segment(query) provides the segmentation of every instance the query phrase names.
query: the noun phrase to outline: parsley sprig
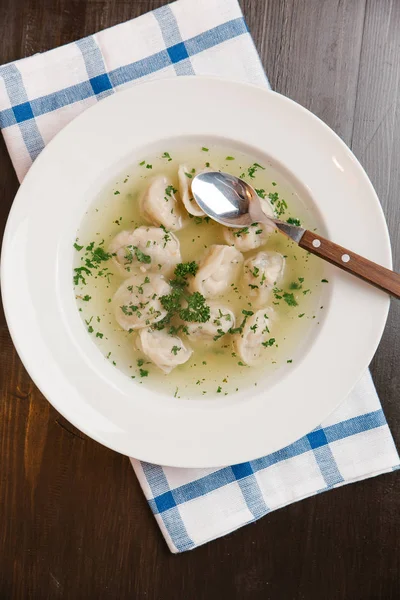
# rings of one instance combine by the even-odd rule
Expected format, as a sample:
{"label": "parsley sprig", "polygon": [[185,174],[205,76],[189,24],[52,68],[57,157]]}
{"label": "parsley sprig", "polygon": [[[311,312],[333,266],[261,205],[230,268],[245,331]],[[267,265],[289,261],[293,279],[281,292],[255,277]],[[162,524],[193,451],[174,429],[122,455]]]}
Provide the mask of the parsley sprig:
{"label": "parsley sprig", "polygon": [[[154,326],[158,329],[162,329],[170,322],[173,317],[179,317],[182,321],[204,323],[210,319],[210,308],[206,303],[206,299],[199,292],[189,293],[187,289],[189,277],[194,277],[198,270],[198,264],[194,261],[185,263],[181,263],[177,265],[174,271],[175,278],[170,281],[172,289],[171,293],[160,297],[160,301],[163,307],[168,312],[165,318]],[[177,330],[173,325],[170,329]]]}

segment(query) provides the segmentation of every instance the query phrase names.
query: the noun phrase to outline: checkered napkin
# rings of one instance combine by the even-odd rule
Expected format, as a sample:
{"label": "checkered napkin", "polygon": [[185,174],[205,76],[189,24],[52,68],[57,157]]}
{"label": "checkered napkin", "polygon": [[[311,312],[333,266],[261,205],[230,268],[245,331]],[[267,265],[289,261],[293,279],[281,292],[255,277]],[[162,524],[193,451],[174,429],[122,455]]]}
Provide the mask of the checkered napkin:
{"label": "checkered napkin", "polygon": [[[0,67],[0,126],[18,177],[22,180],[33,161],[57,132],[77,115],[106,96],[139,82],[161,77],[202,74],[215,75],[268,86],[260,61],[236,0],[179,0],[141,17],[106,30],[77,42]],[[332,488],[399,468],[399,458],[370,376],[367,372],[347,399],[321,426],[293,444],[274,453],[250,462],[218,469],[187,469],[164,467],[131,460],[149,504],[172,552],[185,551],[230,532],[274,510],[301,499]]]}

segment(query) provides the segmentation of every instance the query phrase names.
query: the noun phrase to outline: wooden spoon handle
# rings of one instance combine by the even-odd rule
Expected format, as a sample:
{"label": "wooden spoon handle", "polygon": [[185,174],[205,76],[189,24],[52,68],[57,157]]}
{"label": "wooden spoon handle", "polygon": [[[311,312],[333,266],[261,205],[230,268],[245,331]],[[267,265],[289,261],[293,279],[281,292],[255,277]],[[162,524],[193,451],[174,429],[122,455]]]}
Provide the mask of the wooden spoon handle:
{"label": "wooden spoon handle", "polygon": [[340,268],[358,277],[397,298],[400,298],[400,274],[396,273],[338,245],[310,231],[305,232],[299,243],[300,247],[318,256]]}

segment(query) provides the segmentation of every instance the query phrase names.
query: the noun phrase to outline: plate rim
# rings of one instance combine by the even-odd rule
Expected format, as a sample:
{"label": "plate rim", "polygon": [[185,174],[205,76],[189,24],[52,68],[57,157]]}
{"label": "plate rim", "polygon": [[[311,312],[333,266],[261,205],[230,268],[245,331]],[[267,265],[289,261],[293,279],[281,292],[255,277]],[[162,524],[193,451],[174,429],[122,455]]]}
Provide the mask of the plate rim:
{"label": "plate rim", "polygon": [[[36,171],[40,171],[41,165],[52,152],[53,145],[58,140],[68,135],[70,128],[76,126],[76,122],[83,121],[88,113],[107,103],[115,102],[122,94],[127,96],[140,87],[146,86],[175,83],[186,81],[218,82],[223,85],[232,85],[244,88],[249,88],[279,97],[283,101],[295,105],[316,121],[345,148],[354,160],[369,185],[376,202],[376,207],[380,209],[382,221],[379,226],[384,226],[385,241],[386,245],[385,250],[387,261],[386,266],[392,266],[392,258],[389,234],[382,207],[367,174],[351,150],[330,127],[307,109],[285,96],[266,88],[252,84],[233,81],[218,77],[174,77],[141,83],[111,96],[100,103],[89,108],[70,122],[50,141],[32,166],[20,187],[16,195],[8,217],[3,239],[2,247],[1,276],[3,305],[9,331],[18,354],[34,383],[47,399],[45,384],[36,373],[32,373],[23,347],[25,342],[19,339],[12,326],[12,321],[7,280],[5,274],[5,265],[8,260],[7,251],[7,242],[10,236],[13,223],[14,215],[19,209],[19,203],[24,202],[23,195],[32,178],[36,178]],[[86,434],[100,443],[121,453],[118,447],[107,442],[99,435],[89,427],[74,422],[74,418],[64,408],[64,403],[52,398],[49,402],[55,407],[57,411]],[[224,466],[229,463],[216,461],[206,464],[191,461],[178,464],[174,459],[173,463],[159,462],[145,456],[135,456],[139,459],[173,466],[194,467]],[[386,323],[389,306],[389,298],[387,298],[386,307],[382,312],[380,328],[370,352],[369,362],[375,352],[381,338]],[[357,381],[362,375],[368,364],[360,371]],[[343,396],[337,402],[336,407],[344,400]],[[244,460],[252,460],[247,456]]]}

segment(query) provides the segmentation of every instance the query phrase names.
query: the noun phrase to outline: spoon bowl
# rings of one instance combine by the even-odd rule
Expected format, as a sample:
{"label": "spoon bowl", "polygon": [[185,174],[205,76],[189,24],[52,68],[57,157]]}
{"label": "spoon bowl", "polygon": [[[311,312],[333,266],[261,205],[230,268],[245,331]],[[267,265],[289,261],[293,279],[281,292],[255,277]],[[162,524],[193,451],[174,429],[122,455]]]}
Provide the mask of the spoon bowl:
{"label": "spoon bowl", "polygon": [[253,222],[250,213],[250,205],[254,200],[257,195],[254,189],[244,181],[230,174],[218,172],[204,172],[194,177],[192,184],[192,191],[194,198],[199,206],[209,217],[223,225],[235,228],[242,228],[248,226]]}

